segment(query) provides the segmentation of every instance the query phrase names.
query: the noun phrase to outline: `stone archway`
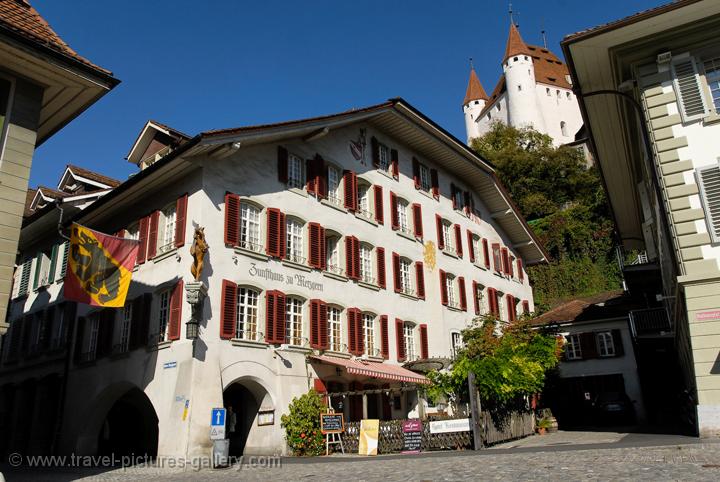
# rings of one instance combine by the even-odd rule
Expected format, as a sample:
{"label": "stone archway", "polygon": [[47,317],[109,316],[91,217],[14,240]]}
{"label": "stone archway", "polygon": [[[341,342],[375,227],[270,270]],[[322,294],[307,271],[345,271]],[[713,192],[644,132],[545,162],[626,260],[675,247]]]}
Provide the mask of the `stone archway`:
{"label": "stone archway", "polygon": [[[230,441],[230,455],[239,456],[248,453],[256,453],[270,442],[269,430],[264,427],[258,419],[259,411],[268,409],[274,410],[272,398],[266,389],[258,382],[248,378],[244,378],[235,381],[227,386],[223,394],[223,403],[228,412],[228,419],[226,427],[226,435]],[[229,414],[234,413],[234,417]]]}
{"label": "stone archway", "polygon": [[97,454],[102,455],[110,455],[121,456],[128,455],[153,457],[157,455],[158,443],[158,417],[152,404],[145,393],[137,388],[132,388],[126,392],[115,401],[108,411],[100,427],[97,437]]}

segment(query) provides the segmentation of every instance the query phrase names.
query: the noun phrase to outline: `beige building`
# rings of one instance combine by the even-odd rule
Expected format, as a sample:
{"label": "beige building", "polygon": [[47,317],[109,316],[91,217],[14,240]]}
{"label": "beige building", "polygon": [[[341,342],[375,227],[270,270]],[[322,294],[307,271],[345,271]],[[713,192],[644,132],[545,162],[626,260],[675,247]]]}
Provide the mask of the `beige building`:
{"label": "beige building", "polygon": [[566,37],[562,44],[582,111],[609,196],[621,243],[634,262],[625,269],[626,281],[661,278],[662,282],[656,296],[665,303],[688,392],[686,402],[700,436],[720,436],[720,149],[717,140],[720,135],[720,42],[717,36],[720,26],[720,3],[715,0],[681,0]]}
{"label": "beige building", "polygon": [[58,36],[27,0],[0,0],[0,336],[8,329],[5,319],[32,161],[34,149],[103,96],[119,82],[110,72],[92,63],[75,52]]}

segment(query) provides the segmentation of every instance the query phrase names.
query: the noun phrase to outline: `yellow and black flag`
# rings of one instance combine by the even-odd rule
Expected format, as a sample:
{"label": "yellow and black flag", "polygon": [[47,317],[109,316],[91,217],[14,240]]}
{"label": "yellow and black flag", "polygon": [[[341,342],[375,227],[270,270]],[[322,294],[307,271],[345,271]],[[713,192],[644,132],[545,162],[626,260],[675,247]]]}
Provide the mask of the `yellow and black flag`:
{"label": "yellow and black flag", "polygon": [[64,282],[64,295],[66,299],[97,306],[108,307],[120,307],[124,306],[131,280],[132,270],[135,264],[139,246],[138,241],[107,235],[73,223],[71,231],[68,265]]}

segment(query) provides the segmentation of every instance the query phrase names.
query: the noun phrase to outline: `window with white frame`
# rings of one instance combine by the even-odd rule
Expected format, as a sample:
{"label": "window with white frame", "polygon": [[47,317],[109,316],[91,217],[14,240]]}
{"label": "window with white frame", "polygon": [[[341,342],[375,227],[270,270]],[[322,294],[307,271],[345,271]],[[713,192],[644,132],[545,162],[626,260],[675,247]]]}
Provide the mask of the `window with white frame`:
{"label": "window with white frame", "polygon": [[286,258],[291,261],[302,264],[305,262],[304,254],[303,231],[303,223],[295,218],[288,217],[286,220],[286,235],[287,239],[286,254]]}
{"label": "window with white frame", "polygon": [[566,337],[566,344],[565,348],[566,358],[569,360],[576,360],[582,358],[582,354],[580,336],[579,334],[571,334]]}
{"label": "window with white frame", "polygon": [[236,338],[253,341],[257,340],[258,303],[261,294],[255,289],[244,287],[238,287],[237,294],[237,311]]}
{"label": "window with white frame", "polygon": [[165,207],[160,213],[160,218],[158,234],[158,253],[164,253],[174,249],[176,213],[176,203],[174,202]]}
{"label": "window with white frame", "polygon": [[328,201],[336,205],[341,206],[343,205],[342,194],[340,188],[341,172],[337,167],[333,166],[328,166],[328,183],[327,187],[328,195]]}
{"label": "window with white frame", "polygon": [[461,333],[457,332],[451,332],[451,345],[453,358],[456,358],[458,356],[459,352],[463,347],[463,342]]}
{"label": "window with white frame", "polygon": [[328,340],[329,350],[338,352],[342,351],[342,328],[340,315],[342,310],[332,306],[327,307],[328,333]]}
{"label": "window with white frame", "polygon": [[406,358],[409,362],[416,359],[415,341],[414,330],[414,325],[406,322],[403,326],[403,331],[406,353]]}
{"label": "window with white frame", "polygon": [[381,143],[378,143],[378,152],[379,156],[378,158],[379,164],[379,168],[384,171],[388,172],[390,168],[390,149],[385,145]]}
{"label": "window with white frame", "polygon": [[373,259],[372,252],[373,250],[371,246],[366,244],[362,243],[359,248],[360,262],[360,279],[367,283],[374,284],[375,280],[373,276]]}
{"label": "window with white frame", "polygon": [[262,251],[260,228],[261,230],[260,217],[260,209],[256,206],[247,202],[240,202],[240,235],[239,244],[242,248],[257,252]]}
{"label": "window with white frame", "polygon": [[411,273],[411,266],[412,264],[410,260],[406,258],[400,258],[399,264],[400,266],[400,272],[401,288],[403,293],[410,295],[414,295]]}
{"label": "window with white frame", "polygon": [[158,314],[158,330],[157,341],[159,342],[167,340],[167,332],[170,315],[170,302],[172,291],[172,287],[171,289],[167,289],[160,293],[159,297]]}
{"label": "window with white frame", "polygon": [[485,290],[484,286],[479,283],[475,285],[476,292],[475,295],[478,301],[479,314],[482,315],[488,314],[489,310],[487,302],[487,298],[485,295]]}
{"label": "window with white frame", "polygon": [[459,307],[459,303],[457,298],[455,286],[455,278],[453,275],[447,274],[445,279],[447,295],[448,305],[452,307]]}
{"label": "window with white frame", "polygon": [[129,302],[124,306],[121,316],[121,321],[119,343],[119,352],[124,353],[129,350],[129,346],[131,325],[133,313],[133,303]]}
{"label": "window with white frame", "polygon": [[375,354],[375,315],[367,313],[363,313],[362,316],[363,327],[364,345],[364,353],[371,356]]}
{"label": "window with white frame", "polygon": [[711,59],[704,62],[704,66],[706,81],[710,90],[712,102],[716,112],[720,113],[720,57]]}
{"label": "window with white frame", "polygon": [[443,220],[442,222],[442,226],[444,245],[444,251],[455,254],[456,252],[456,242],[454,232],[451,223],[447,221]]}
{"label": "window with white frame", "polygon": [[615,356],[615,350],[613,338],[611,332],[608,331],[604,332],[600,332],[596,334],[596,338],[598,346],[598,352],[601,357],[608,357]]}
{"label": "window with white frame", "polygon": [[293,297],[288,297],[286,300],[286,343],[298,346],[303,346],[303,302],[301,299]]}
{"label": "window with white frame", "polygon": [[454,193],[453,194],[453,200],[455,208],[455,209],[460,210],[462,209],[464,205],[463,200],[463,193],[460,189],[456,189]]}
{"label": "window with white frame", "polygon": [[420,186],[423,191],[430,192],[432,188],[431,170],[424,164],[419,163]]}
{"label": "window with white frame", "polygon": [[342,275],[343,271],[341,266],[340,257],[340,236],[335,234],[326,234],[326,270],[335,274]]}
{"label": "window with white frame", "polygon": [[368,219],[372,219],[373,215],[370,202],[370,187],[366,182],[359,181],[357,189],[358,203],[358,214]]}
{"label": "window with white frame", "polygon": [[397,211],[398,227],[401,232],[412,235],[412,233],[409,222],[408,213],[408,202],[401,198],[397,198],[396,207]]}
{"label": "window with white frame", "polygon": [[296,155],[290,154],[288,158],[288,187],[302,189],[305,187],[305,174],[304,163],[302,159]]}

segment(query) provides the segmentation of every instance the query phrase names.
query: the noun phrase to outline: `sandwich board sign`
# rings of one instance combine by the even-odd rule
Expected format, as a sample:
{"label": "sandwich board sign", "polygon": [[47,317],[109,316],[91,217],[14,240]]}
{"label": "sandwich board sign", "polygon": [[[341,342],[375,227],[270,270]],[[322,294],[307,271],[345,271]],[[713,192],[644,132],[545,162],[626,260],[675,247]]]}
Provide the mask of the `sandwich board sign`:
{"label": "sandwich board sign", "polygon": [[225,439],[225,429],[226,409],[222,408],[212,408],[211,411],[211,416],[210,439],[213,440],[220,440]]}

